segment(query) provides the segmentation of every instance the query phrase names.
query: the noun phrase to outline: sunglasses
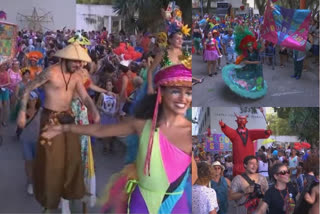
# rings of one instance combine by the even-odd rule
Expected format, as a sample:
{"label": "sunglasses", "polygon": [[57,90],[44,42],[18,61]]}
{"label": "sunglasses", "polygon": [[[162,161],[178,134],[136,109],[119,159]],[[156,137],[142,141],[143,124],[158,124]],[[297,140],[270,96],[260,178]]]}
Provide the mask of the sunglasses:
{"label": "sunglasses", "polygon": [[283,175],[289,174],[291,173],[287,170],[288,171],[281,171],[276,174],[280,175],[278,174]]}

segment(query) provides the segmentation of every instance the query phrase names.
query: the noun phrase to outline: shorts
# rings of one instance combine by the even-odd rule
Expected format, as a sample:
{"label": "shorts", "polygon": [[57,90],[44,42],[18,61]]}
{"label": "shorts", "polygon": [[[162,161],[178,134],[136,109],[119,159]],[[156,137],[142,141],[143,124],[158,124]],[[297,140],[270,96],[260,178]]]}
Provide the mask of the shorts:
{"label": "shorts", "polygon": [[9,89],[5,88],[1,88],[0,91],[0,101],[8,101],[9,99]]}
{"label": "shorts", "polygon": [[23,148],[23,152],[24,160],[29,161],[34,160],[35,158],[36,144],[38,143],[35,141],[24,141],[23,143],[22,141]]}

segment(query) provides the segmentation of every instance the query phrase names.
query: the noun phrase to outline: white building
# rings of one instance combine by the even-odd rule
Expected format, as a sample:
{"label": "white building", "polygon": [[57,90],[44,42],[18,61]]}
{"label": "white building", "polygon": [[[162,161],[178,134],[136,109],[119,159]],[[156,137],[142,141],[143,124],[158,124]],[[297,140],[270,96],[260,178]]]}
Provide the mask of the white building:
{"label": "white building", "polygon": [[[7,22],[13,23],[18,25],[19,29],[29,29],[31,20],[34,20],[36,29],[37,30],[41,28],[43,31],[52,30],[62,30],[65,26],[66,29],[79,30],[83,29],[87,31],[96,30],[100,30],[105,26],[109,32],[118,32],[123,27],[120,18],[113,11],[112,5],[96,5],[76,4],[76,0],[4,0],[0,0],[0,10],[3,10],[7,15]],[[33,17],[35,10],[37,15]]]}
{"label": "white building", "polygon": [[122,24],[121,20],[113,10],[112,5],[93,5],[81,4],[77,4],[76,7],[76,17],[77,15],[76,21],[76,25],[77,29],[84,29],[88,31],[96,30],[100,30],[103,28],[101,27],[106,27],[108,32],[118,32],[121,30]]}
{"label": "white building", "polygon": [[257,111],[259,112],[256,114],[248,113],[240,114],[240,108],[238,107],[208,107],[206,108],[202,108],[199,115],[198,119],[198,123],[199,127],[198,132],[199,134],[204,133],[206,133],[208,128],[210,127],[212,133],[216,133],[221,134],[223,133],[220,127],[219,122],[221,119],[224,123],[232,128],[237,128],[236,117],[234,114],[235,113],[238,115],[248,115],[248,122],[246,127],[249,129],[265,129],[267,125],[265,120],[261,112]]}

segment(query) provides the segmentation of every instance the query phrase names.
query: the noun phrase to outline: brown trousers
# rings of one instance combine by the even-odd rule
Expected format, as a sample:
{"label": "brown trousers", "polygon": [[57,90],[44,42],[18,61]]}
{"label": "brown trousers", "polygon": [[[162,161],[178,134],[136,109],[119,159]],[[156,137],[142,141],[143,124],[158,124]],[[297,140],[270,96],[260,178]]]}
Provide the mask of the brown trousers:
{"label": "brown trousers", "polygon": [[[84,174],[81,156],[80,136],[72,133],[64,133],[51,139],[51,147],[47,144],[41,145],[38,140],[35,160],[33,174],[34,172],[34,189],[35,197],[43,207],[50,209],[57,209],[61,198],[71,200],[84,198],[85,193]],[[41,116],[41,129],[51,120],[56,112],[46,109],[44,109]]]}

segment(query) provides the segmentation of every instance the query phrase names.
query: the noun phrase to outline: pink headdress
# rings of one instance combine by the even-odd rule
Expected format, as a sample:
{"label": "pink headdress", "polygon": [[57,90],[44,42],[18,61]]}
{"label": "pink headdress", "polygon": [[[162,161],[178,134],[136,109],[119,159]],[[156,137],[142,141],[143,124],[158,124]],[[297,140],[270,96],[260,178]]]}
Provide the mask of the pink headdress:
{"label": "pink headdress", "polygon": [[144,169],[144,174],[150,176],[150,168],[151,156],[153,144],[153,138],[157,120],[159,103],[160,105],[161,101],[161,90],[160,86],[169,86],[188,87],[192,87],[192,70],[186,67],[182,64],[177,64],[165,68],[159,71],[155,76],[154,81],[157,88],[157,96],[155,108],[153,116],[152,125],[150,133],[148,146]]}

